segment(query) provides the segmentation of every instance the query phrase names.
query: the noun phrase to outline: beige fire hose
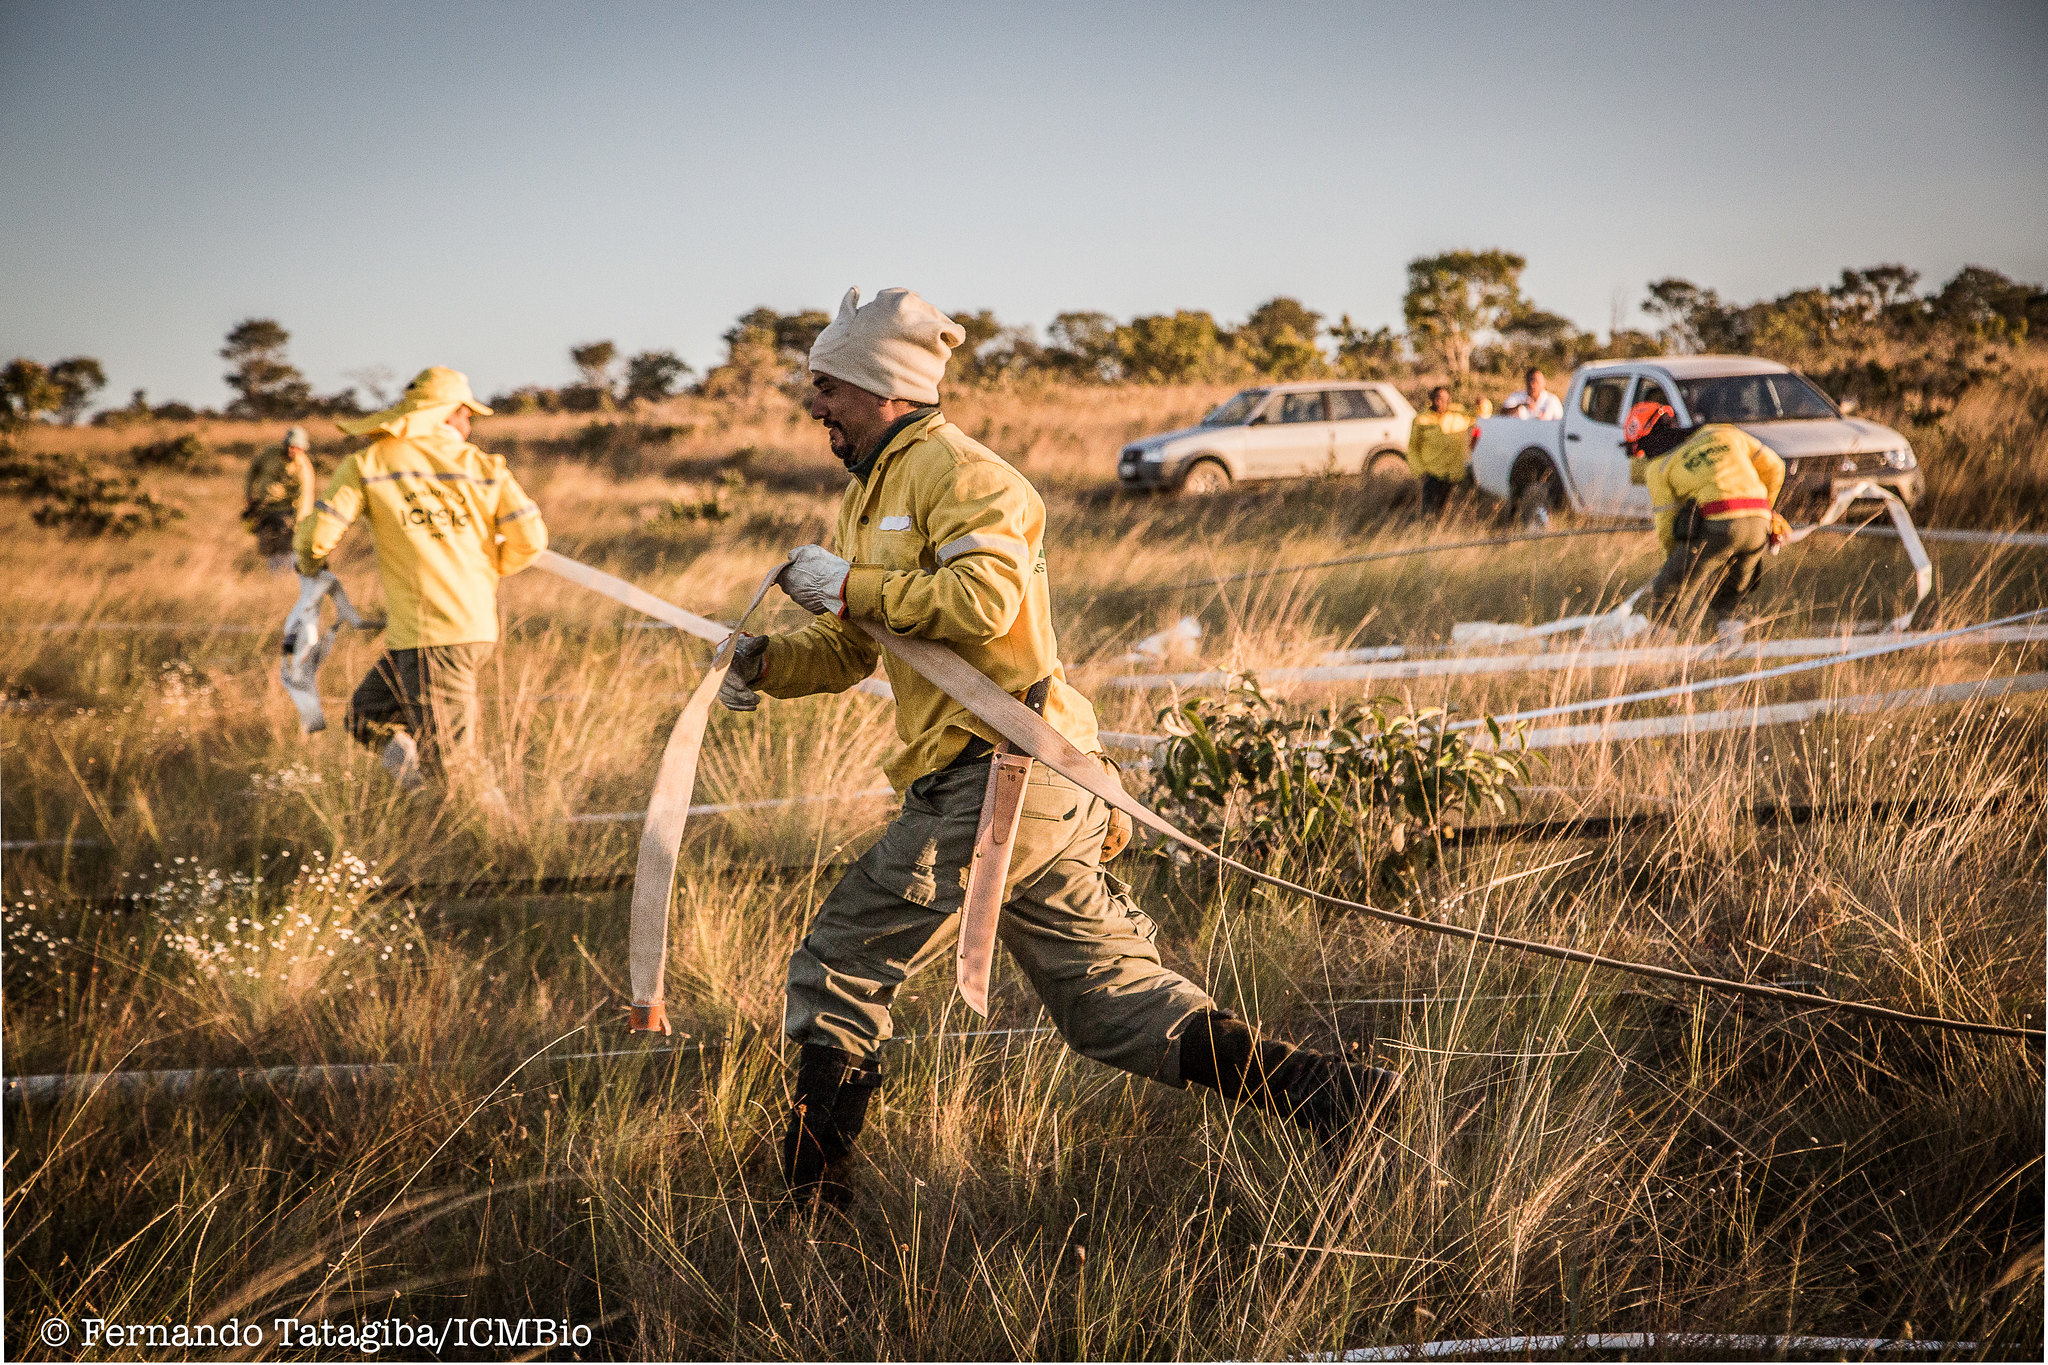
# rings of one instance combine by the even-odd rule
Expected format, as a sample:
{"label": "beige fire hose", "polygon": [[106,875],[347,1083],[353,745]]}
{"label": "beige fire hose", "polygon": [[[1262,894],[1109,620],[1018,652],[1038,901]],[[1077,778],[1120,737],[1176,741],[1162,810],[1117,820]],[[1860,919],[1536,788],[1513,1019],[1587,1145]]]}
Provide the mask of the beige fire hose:
{"label": "beige fire hose", "polygon": [[782,565],[765,576],[736,626],[725,635],[706,674],[691,695],[667,742],[646,813],[638,854],[629,919],[629,974],[633,997],[629,1027],[634,1031],[672,1032],[665,1011],[665,963],[676,865],[709,715],[729,668],[740,631],[780,576]]}
{"label": "beige fire hose", "polygon": [[1821,517],[1813,523],[1793,529],[1785,539],[1786,544],[1797,543],[1818,530],[1829,527],[1840,521],[1856,500],[1874,498],[1882,501],[1913,567],[1916,595],[1911,605],[1888,623],[1892,631],[1904,631],[1909,627],[1919,607],[1930,593],[1933,580],[1932,564],[1908,509],[1894,493],[1874,482],[1865,480],[1845,487],[1837,493]]}
{"label": "beige fire hose", "polygon": [[[1559,960],[1712,990],[1855,1014],[1884,1021],[1982,1035],[2048,1042],[2048,1031],[1924,1015],[1768,985],[1715,978],[1423,918],[1329,895],[1260,871],[1206,846],[1131,797],[1114,777],[1022,703],[940,643],[894,633],[878,623],[862,619],[851,622],[1020,750],[1160,835],[1259,882],[1391,924]],[[712,668],[690,698],[665,751],[641,847],[634,887],[629,967],[633,988],[632,1028],[669,1033],[663,997],[668,918],[676,858],[709,710],[727,670],[738,631],[711,625],[722,641]],[[683,618],[706,621],[597,571],[575,564],[576,572],[561,575],[630,606],[645,598],[660,609],[647,613],[681,625]],[[738,624],[742,627],[785,567],[779,564],[764,579]],[[544,555],[542,567],[562,572]]]}
{"label": "beige fire hose", "polygon": [[[312,734],[325,730],[326,722],[318,688],[317,674],[331,650],[338,630],[345,626],[371,631],[384,629],[384,619],[364,617],[353,605],[340,581],[331,571],[323,570],[315,575],[301,575],[299,596],[287,616],[282,632],[280,682],[297,711],[303,733]],[[331,597],[335,605],[337,617],[335,632],[322,629],[321,602]]]}

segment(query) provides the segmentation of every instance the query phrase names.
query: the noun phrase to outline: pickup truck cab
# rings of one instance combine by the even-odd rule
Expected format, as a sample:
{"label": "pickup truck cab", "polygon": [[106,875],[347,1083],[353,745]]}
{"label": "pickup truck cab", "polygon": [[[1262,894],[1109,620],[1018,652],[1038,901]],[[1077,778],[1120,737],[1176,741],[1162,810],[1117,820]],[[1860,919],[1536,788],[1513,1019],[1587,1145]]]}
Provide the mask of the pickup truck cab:
{"label": "pickup truck cab", "polygon": [[1511,501],[1524,520],[1540,523],[1563,509],[1604,516],[1646,518],[1652,513],[1647,489],[1630,479],[1629,461],[1622,447],[1622,425],[1633,404],[1653,400],[1671,405],[1681,424],[1734,423],[1785,460],[1788,476],[1778,504],[1782,510],[1830,499],[1837,484],[1868,480],[1891,489],[1910,507],[1920,499],[1925,483],[1908,440],[1887,426],[1850,417],[1807,379],[1782,364],[1752,357],[1706,355],[1592,363],[1575,371],[1560,421],[1488,417],[1475,430],[1471,461],[1474,480],[1484,491]]}
{"label": "pickup truck cab", "polygon": [[1405,450],[1415,410],[1390,384],[1323,381],[1274,384],[1244,389],[1212,410],[1197,425],[1144,437],[1121,448],[1117,471],[1122,487],[1141,490],[1175,489],[1192,494],[1218,493],[1236,482],[1327,473],[1364,474],[1375,480],[1408,480]]}

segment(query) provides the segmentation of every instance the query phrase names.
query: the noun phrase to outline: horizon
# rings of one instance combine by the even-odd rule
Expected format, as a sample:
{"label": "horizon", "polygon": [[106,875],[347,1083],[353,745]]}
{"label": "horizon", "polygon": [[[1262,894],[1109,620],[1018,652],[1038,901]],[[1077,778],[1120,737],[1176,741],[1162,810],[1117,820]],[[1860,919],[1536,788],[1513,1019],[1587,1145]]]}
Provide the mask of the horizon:
{"label": "horizon", "polygon": [[[273,10],[253,5],[64,8],[0,5],[0,170],[15,189],[0,210],[9,261],[0,348],[44,361],[85,353],[107,366],[98,407],[119,406],[133,389],[211,409],[225,402],[221,338],[243,317],[273,317],[292,333],[290,358],[324,394],[379,366],[398,380],[436,362],[469,372],[480,394],[571,380],[570,346],[610,338],[624,351],[674,349],[700,376],[722,357],[718,335],[751,307],[833,309],[845,287],[910,286],[946,310],[982,309],[1038,332],[1061,310],[1133,315],[1199,308],[1229,325],[1272,296],[1397,330],[1407,260],[1447,249],[1499,247],[1527,256],[1526,295],[1589,332],[1639,326],[1647,282],[1676,275],[1743,302],[1834,282],[1841,270],[1899,261],[1932,289],[1970,263],[2033,282],[2048,276],[2048,87],[2048,11],[2016,4],[1649,7],[1471,5],[1445,17],[1330,5],[1251,13],[1220,6],[962,14],[900,5],[848,12],[449,4],[428,10]],[[1625,77],[1608,53],[1694,51],[1710,82]]]}

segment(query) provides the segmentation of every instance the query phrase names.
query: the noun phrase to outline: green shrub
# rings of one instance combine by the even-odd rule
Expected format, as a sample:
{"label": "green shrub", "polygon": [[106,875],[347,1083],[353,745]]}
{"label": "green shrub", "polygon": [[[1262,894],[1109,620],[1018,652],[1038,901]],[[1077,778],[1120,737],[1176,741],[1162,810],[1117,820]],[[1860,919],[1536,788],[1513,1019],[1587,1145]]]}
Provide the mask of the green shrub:
{"label": "green shrub", "polygon": [[581,457],[597,457],[611,453],[620,430],[616,424],[592,420],[576,432],[570,443],[572,453]]}
{"label": "green shrub", "polygon": [[208,450],[195,434],[186,433],[165,441],[135,446],[129,451],[128,459],[139,468],[191,471],[207,467],[211,462]]}
{"label": "green shrub", "polygon": [[30,453],[0,446],[0,492],[36,503],[31,514],[37,524],[83,535],[128,535],[140,530],[156,529],[184,516],[182,509],[152,496],[132,474],[106,472],[79,456],[49,452]]}
{"label": "green shrub", "polygon": [[1291,720],[1262,691],[1252,674],[1233,677],[1223,698],[1191,698],[1161,710],[1158,718],[1168,737],[1154,772],[1160,812],[1203,840],[1247,862],[1294,869],[1297,878],[1313,880],[1363,874],[1375,885],[1396,888],[1440,858],[1442,833],[1452,820],[1489,809],[1499,814],[1520,806],[1515,784],[1527,781],[1530,757],[1518,727],[1505,731],[1489,717],[1484,728],[1495,748],[1476,749],[1466,733],[1447,730],[1448,713],[1438,707],[1404,714],[1393,699],[1380,698]]}
{"label": "green shrub", "polygon": [[734,515],[733,500],[748,493],[749,483],[737,469],[728,469],[720,477],[720,484],[708,496],[700,498],[688,497],[673,499],[657,508],[649,520],[655,523],[723,522]]}

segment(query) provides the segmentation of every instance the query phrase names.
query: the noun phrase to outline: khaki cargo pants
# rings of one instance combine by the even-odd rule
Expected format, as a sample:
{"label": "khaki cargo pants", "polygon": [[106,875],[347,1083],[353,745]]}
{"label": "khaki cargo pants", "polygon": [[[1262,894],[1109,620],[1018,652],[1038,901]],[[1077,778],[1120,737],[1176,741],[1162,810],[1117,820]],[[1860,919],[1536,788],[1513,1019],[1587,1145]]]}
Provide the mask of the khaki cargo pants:
{"label": "khaki cargo pants", "polygon": [[[1192,1016],[1215,1006],[1206,992],[1162,965],[1154,943],[1155,927],[1099,862],[1111,807],[1041,764],[1034,764],[1016,840],[998,935],[1005,952],[1026,975],[1067,1045],[1088,1058],[1179,1087],[1179,1034]],[[799,1044],[822,1044],[870,1059],[892,1035],[891,1000],[904,980],[943,959],[952,971],[963,896],[990,760],[987,756],[957,762],[910,785],[897,820],[833,889],[789,964],[785,1032]]]}
{"label": "khaki cargo pants", "polygon": [[1742,598],[1754,589],[1761,576],[1769,531],[1769,517],[1744,515],[1714,521],[1681,511],[1675,528],[1680,538],[1653,581],[1645,615],[1670,622],[1682,614],[1682,600],[1694,592],[1712,590],[1708,608],[1717,621],[1734,617]]}
{"label": "khaki cargo pants", "polygon": [[495,646],[488,642],[385,651],[352,694],[345,724],[355,740],[373,749],[381,748],[399,728],[409,732],[417,745],[422,766],[431,772],[445,766],[449,755],[470,749],[474,741],[479,671]]}

